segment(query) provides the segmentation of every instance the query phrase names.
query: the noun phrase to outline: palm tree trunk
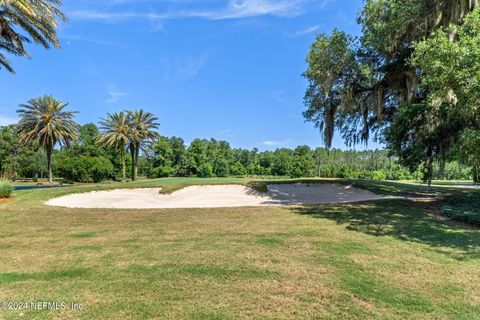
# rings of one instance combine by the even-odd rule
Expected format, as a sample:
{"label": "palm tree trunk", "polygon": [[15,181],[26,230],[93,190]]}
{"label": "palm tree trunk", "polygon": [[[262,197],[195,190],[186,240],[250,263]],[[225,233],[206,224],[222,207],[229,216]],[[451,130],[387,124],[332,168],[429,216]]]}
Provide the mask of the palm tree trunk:
{"label": "palm tree trunk", "polygon": [[49,183],[53,183],[53,179],[52,162],[52,158],[53,146],[49,145],[48,145],[46,149],[47,157],[48,176],[48,179]]}
{"label": "palm tree trunk", "polygon": [[138,161],[140,149],[140,146],[136,146],[135,154],[135,158],[134,173],[134,177],[136,181],[138,178]]}
{"label": "palm tree trunk", "polygon": [[136,162],[135,159],[136,148],[135,144],[131,143],[129,147],[130,152],[132,160],[131,169],[131,175],[132,181],[134,181],[136,180],[135,171],[136,164],[134,163]]}
{"label": "palm tree trunk", "polygon": [[126,182],[126,165],[125,154],[125,150],[122,150],[121,154],[122,162],[122,182]]}

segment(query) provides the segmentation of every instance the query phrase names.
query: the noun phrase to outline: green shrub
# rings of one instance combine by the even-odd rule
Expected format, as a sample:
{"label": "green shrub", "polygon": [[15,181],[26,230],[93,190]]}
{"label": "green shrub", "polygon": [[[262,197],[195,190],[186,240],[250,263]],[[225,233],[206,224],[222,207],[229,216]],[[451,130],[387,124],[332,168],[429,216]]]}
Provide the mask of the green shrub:
{"label": "green shrub", "polygon": [[9,198],[11,197],[13,192],[13,188],[9,183],[3,182],[0,181],[0,198]]}
{"label": "green shrub", "polygon": [[353,178],[353,173],[350,167],[344,166],[343,165],[340,169],[340,170],[337,175],[338,178]]}
{"label": "green shrub", "polygon": [[414,175],[408,170],[404,168],[398,167],[396,167],[390,170],[386,173],[387,175],[386,179],[389,180],[410,180],[414,179]]}
{"label": "green shrub", "polygon": [[372,172],[367,170],[363,170],[359,171],[355,171],[351,173],[351,178],[363,179],[364,180],[368,179],[372,179]]}
{"label": "green shrub", "polygon": [[247,170],[245,168],[241,163],[237,162],[236,162],[232,164],[231,163],[229,170],[230,175],[235,176],[244,176],[247,174]]}
{"label": "green shrub", "polygon": [[471,192],[461,195],[453,195],[446,198],[443,206],[442,207],[442,213],[446,216],[458,221],[470,224],[477,226],[480,226],[480,192],[476,191],[477,192]]}
{"label": "green shrub", "polygon": [[387,178],[387,174],[383,171],[382,170],[372,171],[372,179],[375,180],[385,180]]}
{"label": "green shrub", "polygon": [[227,177],[229,174],[229,168],[228,164],[226,160],[220,159],[216,165],[215,170],[215,175],[218,177]]}
{"label": "green shrub", "polygon": [[82,182],[100,182],[114,175],[114,167],[110,160],[101,156],[96,157],[84,156],[80,156],[78,157],[68,158],[57,161],[57,167],[59,174],[63,176],[67,180]]}
{"label": "green shrub", "polygon": [[162,166],[151,169],[151,174],[154,178],[165,177],[169,177],[173,175],[177,170],[177,168],[173,167],[172,167],[168,164]]}
{"label": "green shrub", "polygon": [[201,178],[205,178],[212,177],[213,175],[213,168],[211,164],[207,163],[200,165],[200,166],[197,171],[197,176]]}

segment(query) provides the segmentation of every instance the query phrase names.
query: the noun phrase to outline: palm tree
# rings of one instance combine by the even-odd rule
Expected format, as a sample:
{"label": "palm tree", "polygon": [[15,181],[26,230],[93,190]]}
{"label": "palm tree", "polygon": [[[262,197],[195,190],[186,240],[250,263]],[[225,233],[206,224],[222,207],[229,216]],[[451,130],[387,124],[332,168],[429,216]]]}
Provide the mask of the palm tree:
{"label": "palm tree", "polygon": [[49,183],[53,183],[52,162],[52,155],[54,147],[57,143],[63,146],[70,146],[71,142],[78,138],[78,126],[74,119],[74,115],[77,111],[64,111],[68,104],[51,96],[46,95],[38,98],[32,99],[26,104],[22,104],[17,111],[21,118],[18,125],[19,142],[29,144],[37,143],[45,149],[47,156]]}
{"label": "palm tree", "polygon": [[[28,57],[24,44],[32,41],[43,46],[48,49],[51,45],[60,48],[56,35],[59,20],[65,21],[66,17],[60,10],[61,0],[0,0],[0,50],[13,55]],[[0,52],[0,68],[2,66],[12,73],[14,73],[10,63],[4,55]],[[19,33],[19,29],[23,29],[28,36]]]}
{"label": "palm tree", "polygon": [[154,130],[158,130],[160,124],[157,122],[158,118],[153,114],[140,109],[141,110],[128,111],[128,114],[131,131],[131,138],[129,144],[129,148],[132,158],[132,179],[133,181],[137,180],[138,172],[138,159],[141,147],[145,142],[154,140],[159,138],[161,136]]}
{"label": "palm tree", "polygon": [[100,124],[101,125],[100,129],[101,133],[98,139],[97,138],[98,143],[104,144],[109,147],[113,147],[120,152],[120,155],[122,163],[122,181],[125,182],[126,180],[126,163],[125,159],[126,155],[126,146],[130,143],[131,139],[131,133],[128,114],[125,112],[120,112],[118,113],[109,113],[105,119],[101,119]]}

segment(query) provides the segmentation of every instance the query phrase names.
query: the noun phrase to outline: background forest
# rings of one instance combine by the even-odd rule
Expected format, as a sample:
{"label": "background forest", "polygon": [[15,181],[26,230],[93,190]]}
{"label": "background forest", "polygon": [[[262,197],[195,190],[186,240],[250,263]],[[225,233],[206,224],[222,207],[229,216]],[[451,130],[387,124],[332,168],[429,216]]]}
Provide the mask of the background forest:
{"label": "background forest", "polygon": [[[280,148],[274,151],[263,151],[232,148],[228,142],[214,139],[196,139],[188,146],[182,138],[160,136],[158,140],[146,143],[143,147],[143,152],[138,161],[139,176],[151,178],[177,176],[175,177],[194,176],[203,177],[252,176],[322,177],[401,180],[422,178],[421,170],[411,172],[399,164],[396,158],[392,156],[385,150],[374,150],[362,151],[318,148],[312,149],[307,146],[299,146],[294,149]],[[54,176],[65,180],[81,182],[97,182],[105,180],[121,179],[121,160],[118,150],[96,142],[101,133],[95,124],[91,123],[79,127],[79,139],[69,147],[54,150],[53,163]],[[44,149],[36,145],[27,145],[19,143],[16,125],[0,128],[0,175],[6,179],[43,178],[47,176],[47,163]],[[471,179],[471,169],[454,161],[447,161],[444,166],[439,163],[435,165],[434,175],[438,179],[452,179],[456,180]],[[131,155],[126,155],[127,175],[131,177]]]}

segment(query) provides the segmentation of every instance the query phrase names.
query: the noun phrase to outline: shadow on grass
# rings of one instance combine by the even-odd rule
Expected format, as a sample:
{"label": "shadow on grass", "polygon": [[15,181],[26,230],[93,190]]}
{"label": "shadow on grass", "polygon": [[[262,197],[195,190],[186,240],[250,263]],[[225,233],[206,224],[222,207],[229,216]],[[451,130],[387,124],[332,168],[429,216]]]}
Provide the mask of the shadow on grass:
{"label": "shadow on grass", "polygon": [[321,184],[328,183],[348,185],[356,188],[368,190],[375,193],[383,195],[394,196],[419,197],[432,196],[459,195],[471,193],[474,189],[459,188],[454,186],[450,187],[446,186],[433,186],[430,188],[424,185],[413,184],[395,181],[374,180],[352,179],[337,179],[311,178],[305,179],[302,178],[298,179],[258,180],[250,181],[245,185],[261,193],[264,193],[268,191],[268,185],[300,183],[311,184]]}
{"label": "shadow on grass", "polygon": [[467,188],[462,188],[458,186],[451,186],[447,185],[443,186],[435,186],[433,185],[429,188],[425,185],[406,183],[395,181],[382,181],[372,180],[350,179],[340,179],[339,183],[353,186],[354,187],[371,191],[378,194],[394,196],[414,197],[438,197],[462,195],[468,194],[476,190],[475,189]]}
{"label": "shadow on grass", "polygon": [[[350,230],[376,236],[388,236],[402,240],[426,244],[433,247],[439,252],[451,255],[456,259],[462,260],[468,258],[480,259],[480,229],[463,225],[449,221],[442,221],[425,213],[422,208],[413,202],[408,200],[394,199],[396,200],[386,200],[367,203],[360,203],[345,205],[335,205],[311,206],[292,208],[296,213],[313,217],[332,220]],[[446,249],[458,249],[460,253],[452,253]]]}

